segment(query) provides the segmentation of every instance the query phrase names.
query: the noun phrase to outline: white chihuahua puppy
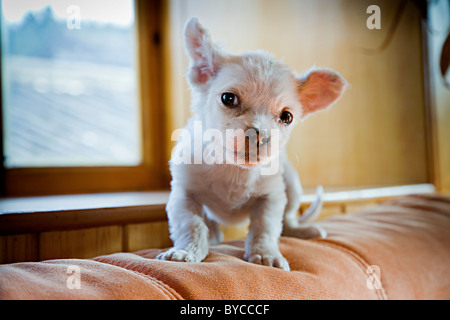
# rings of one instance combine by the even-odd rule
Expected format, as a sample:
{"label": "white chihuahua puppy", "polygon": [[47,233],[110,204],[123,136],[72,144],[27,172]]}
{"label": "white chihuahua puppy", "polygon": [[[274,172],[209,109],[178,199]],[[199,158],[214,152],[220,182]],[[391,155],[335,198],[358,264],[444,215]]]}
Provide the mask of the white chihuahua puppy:
{"label": "white chihuahua puppy", "polygon": [[[217,224],[235,224],[250,219],[249,230],[245,245],[245,259],[253,263],[290,270],[288,263],[279,251],[278,242],[281,234],[301,238],[326,237],[326,231],[316,226],[303,224],[305,219],[312,220],[321,212],[321,187],[317,189],[318,198],[299,219],[298,210],[301,202],[302,188],[297,174],[286,155],[285,147],[293,127],[314,112],[328,108],[342,95],[347,83],[338,73],[328,69],[312,69],[299,77],[284,64],[263,51],[250,52],[239,55],[227,53],[212,42],[208,32],[201,26],[196,18],[190,18],[185,27],[185,46],[190,59],[188,78],[192,91],[192,117],[185,128],[191,135],[178,140],[170,162],[172,177],[171,192],[166,208],[174,247],[156,257],[162,260],[196,262],[204,260],[208,253],[209,245],[221,242],[223,237]],[[179,161],[179,152],[184,152],[183,161]],[[194,142],[203,133],[199,145]],[[204,132],[209,132],[207,139]]]}

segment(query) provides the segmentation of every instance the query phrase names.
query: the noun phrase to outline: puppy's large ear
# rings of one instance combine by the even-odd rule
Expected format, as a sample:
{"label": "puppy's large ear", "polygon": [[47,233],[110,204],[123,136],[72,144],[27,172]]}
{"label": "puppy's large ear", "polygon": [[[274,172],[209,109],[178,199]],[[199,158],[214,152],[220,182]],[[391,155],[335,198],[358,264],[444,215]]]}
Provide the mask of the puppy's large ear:
{"label": "puppy's large ear", "polygon": [[335,103],[340,97],[346,88],[347,86],[347,81],[335,71],[328,69],[312,69],[304,75],[297,79],[297,88],[300,101],[303,108],[303,113],[302,115],[303,119],[317,111],[326,109]]}
{"label": "puppy's large ear", "polygon": [[207,30],[204,29],[198,21],[198,19],[194,17],[189,20],[186,24],[184,33],[185,37],[185,46],[191,61],[188,77],[191,84],[200,85],[205,85],[214,77],[220,68],[223,58],[218,49],[214,45]]}

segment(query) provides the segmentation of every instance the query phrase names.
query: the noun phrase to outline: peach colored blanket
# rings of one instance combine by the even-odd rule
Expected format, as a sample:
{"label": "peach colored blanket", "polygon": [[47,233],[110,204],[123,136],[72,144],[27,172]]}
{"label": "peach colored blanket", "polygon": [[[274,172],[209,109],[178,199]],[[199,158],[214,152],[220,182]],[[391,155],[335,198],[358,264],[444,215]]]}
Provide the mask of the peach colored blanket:
{"label": "peach colored blanket", "polygon": [[243,241],[235,241],[214,246],[204,262],[194,264],[159,261],[153,258],[163,250],[150,249],[132,253],[118,253],[90,259],[70,259],[0,265],[0,299],[7,299],[450,299],[450,198],[438,196],[411,196],[401,198],[355,214],[333,217],[320,223],[329,232],[329,238],[322,240],[301,240],[283,237],[280,241],[281,251],[290,263],[292,272],[246,263],[243,259]]}

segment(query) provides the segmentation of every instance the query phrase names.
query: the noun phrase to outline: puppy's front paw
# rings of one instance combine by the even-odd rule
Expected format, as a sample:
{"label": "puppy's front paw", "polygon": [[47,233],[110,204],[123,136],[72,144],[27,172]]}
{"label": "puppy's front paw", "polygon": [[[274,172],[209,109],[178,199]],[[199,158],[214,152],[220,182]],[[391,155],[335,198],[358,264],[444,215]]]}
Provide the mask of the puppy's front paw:
{"label": "puppy's front paw", "polygon": [[156,257],[156,259],[169,261],[184,262],[200,262],[205,258],[190,252],[180,249],[172,248],[167,251],[160,254]]}
{"label": "puppy's front paw", "polygon": [[289,263],[287,261],[282,255],[282,254],[278,252],[279,253],[253,253],[249,255],[244,257],[248,262],[282,269],[286,271],[290,271]]}

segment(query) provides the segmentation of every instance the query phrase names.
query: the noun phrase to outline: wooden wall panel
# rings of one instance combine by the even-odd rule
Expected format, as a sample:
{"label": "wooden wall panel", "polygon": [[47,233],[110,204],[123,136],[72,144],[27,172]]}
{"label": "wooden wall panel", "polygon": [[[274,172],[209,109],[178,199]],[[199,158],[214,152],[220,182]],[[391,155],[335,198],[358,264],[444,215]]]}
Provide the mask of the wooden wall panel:
{"label": "wooden wall panel", "polygon": [[7,263],[69,258],[92,258],[101,255],[119,252],[130,252],[152,248],[167,248],[173,246],[169,236],[168,221],[158,221],[156,222],[113,226],[69,230],[53,231],[38,233],[23,234],[0,236],[0,263]]}
{"label": "wooden wall panel", "polygon": [[59,258],[92,258],[99,255],[122,251],[122,228],[119,226],[108,226],[110,227],[91,228],[78,230],[60,231],[44,232],[39,234],[39,260]]}
{"label": "wooden wall panel", "polygon": [[[166,89],[168,112],[168,138],[174,129],[183,127],[189,115],[190,94],[184,77],[188,62],[184,52],[182,34],[184,23],[190,16],[196,16],[211,32],[214,40],[223,40],[230,51],[236,53],[261,48],[270,51],[300,72],[314,65],[332,68],[340,72],[351,84],[351,88],[331,110],[312,116],[295,129],[288,148],[289,155],[300,174],[303,184],[307,188],[321,184],[327,187],[411,184],[429,181],[428,173],[423,81],[420,14],[412,3],[408,1],[389,46],[380,52],[368,50],[378,48],[389,35],[390,28],[401,1],[373,0],[278,0],[216,0],[212,1],[194,0],[171,0],[168,5],[168,18],[166,22]],[[369,30],[366,26],[367,6],[377,4],[381,9],[381,30]]]}
{"label": "wooden wall panel", "polygon": [[38,234],[18,234],[16,235],[11,235],[0,237],[0,263],[26,262],[27,261],[38,261]]}
{"label": "wooden wall panel", "polygon": [[238,239],[242,239],[246,237],[248,232],[248,228],[249,222],[245,222],[237,225],[222,226],[222,225],[219,226],[221,231],[223,232],[224,240],[225,241],[230,241]]}
{"label": "wooden wall panel", "polygon": [[132,224],[124,226],[126,237],[124,248],[124,251],[132,252],[144,249],[153,248],[167,248],[173,245],[170,239],[169,234],[168,223],[166,220],[161,222],[146,223],[136,224]]}

